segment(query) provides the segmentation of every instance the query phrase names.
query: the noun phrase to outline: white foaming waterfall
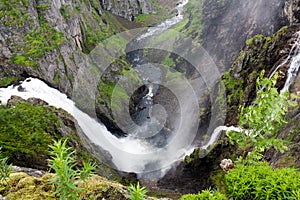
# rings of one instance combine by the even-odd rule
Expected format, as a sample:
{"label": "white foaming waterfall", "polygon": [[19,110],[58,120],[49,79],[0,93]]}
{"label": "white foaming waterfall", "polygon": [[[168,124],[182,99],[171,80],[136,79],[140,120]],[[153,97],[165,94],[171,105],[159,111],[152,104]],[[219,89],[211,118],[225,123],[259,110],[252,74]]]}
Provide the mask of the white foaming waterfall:
{"label": "white foaming waterfall", "polygon": [[295,44],[292,47],[287,58],[279,65],[276,68],[271,74],[268,78],[272,78],[274,75],[279,69],[280,68],[289,62],[291,63],[287,72],[287,78],[283,88],[281,91],[282,92],[288,91],[290,86],[296,77],[299,70],[300,62],[300,31],[296,33],[297,37]]}
{"label": "white foaming waterfall", "polygon": [[210,138],[210,139],[205,145],[200,148],[205,149],[206,149],[211,145],[218,140],[220,136],[222,131],[232,131],[241,132],[242,130],[242,129],[237,127],[231,126],[230,127],[224,126],[218,126],[214,131]]}
{"label": "white foaming waterfall", "polygon": [[[157,149],[148,143],[139,139],[133,138],[132,137],[118,138],[112,135],[105,126],[89,116],[77,108],[72,100],[68,99],[66,95],[61,93],[57,90],[50,87],[41,80],[33,78],[28,78],[19,86],[10,86],[6,88],[0,88],[0,99],[2,103],[6,103],[12,95],[20,96],[24,99],[33,98],[38,98],[44,100],[50,105],[63,109],[70,113],[78,122],[79,125],[91,142],[99,146],[106,151],[112,156],[112,161],[120,171],[142,173],[145,171],[145,166],[152,165],[158,165],[154,168],[166,170],[169,166],[169,165],[184,157],[186,149],[180,149],[177,151],[170,152],[166,149],[161,150]],[[17,89],[21,86],[25,91],[20,91]],[[168,156],[161,156],[166,155]]]}
{"label": "white foaming waterfall", "polygon": [[183,1],[179,1],[178,4],[175,9],[178,11],[177,15],[169,19],[168,19],[157,25],[148,29],[147,32],[138,37],[137,40],[140,40],[148,37],[157,35],[168,29],[174,25],[182,20],[184,16],[183,15],[184,7],[188,2],[188,0],[181,0]]}
{"label": "white foaming waterfall", "polygon": [[[293,57],[291,59],[291,61],[289,68],[287,72],[287,78],[284,86],[282,90],[280,91],[283,92],[288,91],[290,86],[295,79],[298,73],[300,65],[300,31],[298,32],[297,33],[297,39],[289,55],[289,57]],[[293,55],[290,54],[294,53],[293,54]],[[290,59],[290,58],[286,58],[289,59]]]}

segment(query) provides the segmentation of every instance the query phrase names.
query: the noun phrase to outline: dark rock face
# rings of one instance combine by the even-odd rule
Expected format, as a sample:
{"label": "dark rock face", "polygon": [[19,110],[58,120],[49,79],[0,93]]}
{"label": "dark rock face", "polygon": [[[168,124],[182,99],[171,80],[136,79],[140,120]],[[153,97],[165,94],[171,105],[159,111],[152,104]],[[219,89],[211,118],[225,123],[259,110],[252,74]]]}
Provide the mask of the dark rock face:
{"label": "dark rock face", "polygon": [[142,14],[149,14],[156,13],[156,10],[152,4],[153,3],[149,0],[127,0],[123,1],[113,0],[100,0],[100,2],[103,8],[111,12],[116,15],[127,19],[131,21],[133,21],[137,15]]}
{"label": "dark rock face", "polygon": [[[289,25],[299,22],[299,0],[292,0],[288,1],[282,0],[277,0],[270,2],[259,0],[247,0],[243,1],[235,0],[226,0],[222,1],[214,0],[203,0],[203,9],[200,9],[195,13],[190,14],[190,21],[185,28],[191,32],[191,37],[200,39],[205,49],[214,60],[221,72],[227,71],[244,45],[246,40],[258,34],[262,34],[266,36],[274,33],[279,30],[282,26]],[[198,26],[192,23],[197,12],[203,12],[199,19]],[[201,31],[192,31],[197,28],[202,29]]]}
{"label": "dark rock face", "polygon": [[219,165],[222,159],[230,157],[234,153],[233,148],[231,148],[227,140],[225,138],[219,141],[213,148],[208,155],[204,157],[199,149],[195,150],[190,157],[193,159],[191,163],[182,162],[177,166],[176,170],[170,172],[162,179],[158,183],[158,187],[165,189],[171,190],[175,190],[181,193],[196,193],[202,190],[213,186],[214,184],[212,177],[213,176],[217,175],[218,172],[222,171]]}
{"label": "dark rock face", "polygon": [[[284,28],[277,32],[277,33],[270,37],[257,36],[249,40],[247,46],[242,50],[237,58],[234,62],[229,72],[232,78],[230,82],[234,81],[236,85],[234,90],[227,90],[227,97],[230,97],[230,101],[228,105],[227,116],[227,123],[232,124],[236,124],[235,113],[237,113],[238,106],[242,104],[249,104],[255,99],[256,90],[255,81],[262,70],[265,70],[265,76],[269,77],[274,70],[282,63],[289,54],[291,49],[297,38],[296,32],[299,30],[299,26],[295,25],[288,28]],[[280,90],[283,86],[285,81],[287,69],[289,63],[284,63],[278,70],[280,76],[277,81],[277,86]],[[225,83],[228,89],[229,84],[227,84],[225,78]]]}
{"label": "dark rock face", "polygon": [[240,50],[244,45],[246,40],[257,34],[270,35],[289,23],[284,13],[284,8],[285,1],[281,0],[277,0],[270,2],[262,0],[248,0],[244,1],[234,0],[225,0],[223,4],[218,1],[214,0],[212,1],[205,1],[204,5],[202,22],[204,26],[201,37],[203,42],[203,46],[212,57],[222,72],[226,71],[231,65]]}
{"label": "dark rock face", "polygon": [[298,0],[288,0],[290,1],[286,1],[284,6],[284,10],[285,16],[287,16],[288,19],[291,24],[299,23],[300,21],[300,1]]}

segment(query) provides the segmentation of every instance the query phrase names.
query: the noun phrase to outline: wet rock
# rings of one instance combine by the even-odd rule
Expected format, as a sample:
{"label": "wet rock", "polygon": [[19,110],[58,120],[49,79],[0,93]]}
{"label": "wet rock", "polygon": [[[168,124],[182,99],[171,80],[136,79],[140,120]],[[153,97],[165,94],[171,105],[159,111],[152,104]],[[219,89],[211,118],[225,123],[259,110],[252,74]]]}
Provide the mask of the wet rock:
{"label": "wet rock", "polygon": [[20,92],[24,92],[25,90],[25,88],[21,86],[18,86],[17,90]]}
{"label": "wet rock", "polygon": [[220,164],[220,166],[224,172],[228,172],[230,170],[234,168],[234,165],[231,159],[223,159]]}

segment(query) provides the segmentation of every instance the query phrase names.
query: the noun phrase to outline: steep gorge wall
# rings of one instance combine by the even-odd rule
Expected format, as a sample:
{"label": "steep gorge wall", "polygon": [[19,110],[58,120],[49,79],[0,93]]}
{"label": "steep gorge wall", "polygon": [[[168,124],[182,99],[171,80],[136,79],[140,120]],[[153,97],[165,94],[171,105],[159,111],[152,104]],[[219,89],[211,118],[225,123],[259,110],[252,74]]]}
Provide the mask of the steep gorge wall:
{"label": "steep gorge wall", "polygon": [[191,0],[191,6],[198,5],[190,8],[188,11],[189,15],[189,21],[185,27],[184,31],[193,38],[195,38],[203,44],[203,46],[214,60],[222,72],[227,71],[244,45],[246,40],[258,34],[269,35],[273,34],[283,26],[299,22],[299,0],[291,0],[287,1],[283,0],[266,1],[262,0],[247,0],[243,1],[235,0],[226,0],[222,1],[216,0],[211,0],[195,1]]}
{"label": "steep gorge wall", "polygon": [[74,79],[79,68],[85,67],[86,63],[86,53],[93,49],[97,43],[117,31],[118,27],[107,23],[109,16],[102,13],[100,3],[92,3],[88,1],[55,0],[33,1],[24,0],[18,1],[1,2],[0,45],[0,76],[18,76],[24,74],[41,78],[61,91],[71,96]]}

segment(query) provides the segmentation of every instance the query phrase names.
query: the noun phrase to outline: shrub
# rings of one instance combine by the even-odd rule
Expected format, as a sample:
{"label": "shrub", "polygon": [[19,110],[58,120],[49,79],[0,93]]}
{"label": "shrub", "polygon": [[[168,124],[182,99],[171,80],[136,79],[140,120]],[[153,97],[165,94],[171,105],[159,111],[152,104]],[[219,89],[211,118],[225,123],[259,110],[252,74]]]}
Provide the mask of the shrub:
{"label": "shrub", "polygon": [[236,199],[262,199],[266,200],[271,199],[300,199],[300,173],[291,168],[273,169],[265,162],[260,162],[248,166],[244,166],[240,165],[235,169],[226,174],[224,181],[227,195]]}
{"label": "shrub", "polygon": [[91,164],[89,162],[85,163],[83,169],[75,170],[76,161],[73,155],[75,152],[71,148],[66,146],[67,140],[59,140],[58,142],[54,142],[54,145],[50,147],[52,151],[50,153],[52,156],[50,160],[50,167],[55,171],[56,175],[52,181],[56,186],[56,190],[54,194],[59,194],[61,199],[79,199],[79,193],[83,190],[78,187],[76,181],[79,179],[84,181],[91,176],[92,172],[95,167]]}
{"label": "shrub", "polygon": [[277,88],[274,86],[276,85],[277,73],[271,79],[263,78],[264,70],[260,75],[256,82],[256,86],[257,96],[251,106],[242,105],[239,110],[239,126],[242,131],[238,132],[231,131],[226,133],[232,143],[237,143],[239,148],[243,150],[245,160],[240,159],[242,162],[250,164],[260,160],[263,156],[264,151],[272,147],[282,152],[287,149],[286,142],[275,138],[282,127],[287,123],[284,117],[288,110],[289,106],[294,105],[292,101],[288,100],[290,94],[286,93],[279,93]]}
{"label": "shrub", "polygon": [[208,189],[207,190],[203,190],[201,193],[195,194],[188,194],[184,195],[179,199],[182,200],[226,200],[226,196],[218,191],[212,191]]}

